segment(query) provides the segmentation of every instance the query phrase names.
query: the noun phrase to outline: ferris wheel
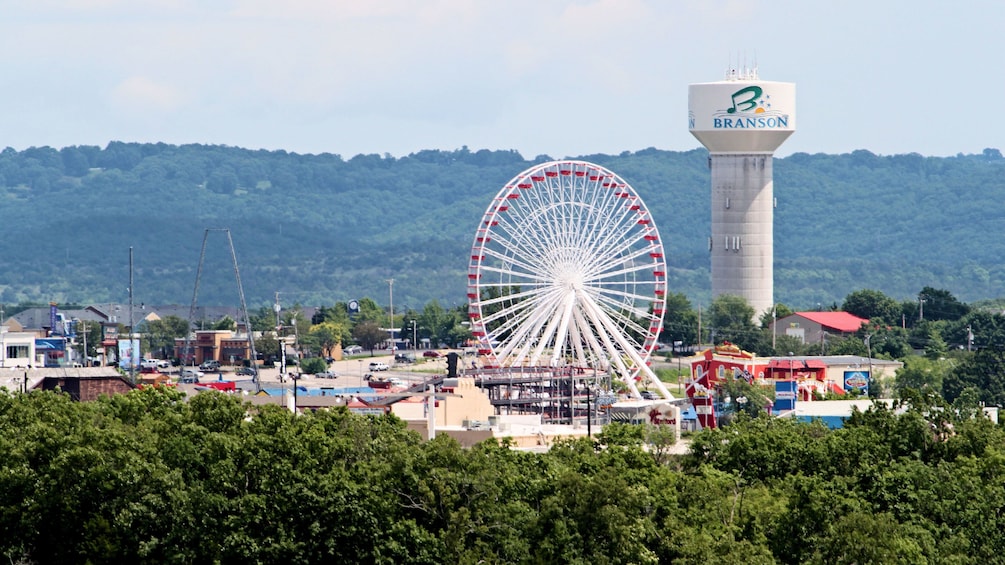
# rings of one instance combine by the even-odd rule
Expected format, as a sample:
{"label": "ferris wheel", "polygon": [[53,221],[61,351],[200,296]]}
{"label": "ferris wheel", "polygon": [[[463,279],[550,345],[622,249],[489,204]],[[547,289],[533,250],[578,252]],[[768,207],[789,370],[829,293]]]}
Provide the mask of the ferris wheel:
{"label": "ferris wheel", "polygon": [[479,342],[479,353],[487,356],[491,367],[576,367],[603,371],[624,382],[636,397],[640,396],[636,381],[648,380],[666,398],[673,398],[647,364],[662,327],[666,288],[666,268],[663,245],[653,219],[639,196],[622,178],[603,167],[583,161],[555,161],[533,166],[507,183],[493,199],[476,230],[468,271],[469,316],[473,335]]}

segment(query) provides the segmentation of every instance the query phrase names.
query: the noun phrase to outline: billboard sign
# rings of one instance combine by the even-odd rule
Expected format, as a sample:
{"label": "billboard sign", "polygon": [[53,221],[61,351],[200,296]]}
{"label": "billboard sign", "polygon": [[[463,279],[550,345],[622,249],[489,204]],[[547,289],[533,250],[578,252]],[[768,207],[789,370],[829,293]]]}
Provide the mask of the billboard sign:
{"label": "billboard sign", "polygon": [[794,410],[798,391],[798,382],[794,380],[780,380],[775,382],[775,400],[773,404],[772,411],[776,413],[784,411]]}
{"label": "billboard sign", "polygon": [[857,391],[862,394],[867,395],[870,381],[870,376],[868,371],[855,370],[853,371],[844,371],[844,389],[849,392],[853,391]]}
{"label": "billboard sign", "polygon": [[66,342],[65,338],[35,338],[35,345],[36,354],[40,353],[44,355],[43,362],[43,367],[59,367],[61,363],[66,357]]}
{"label": "billboard sign", "polygon": [[133,339],[118,339],[119,367],[125,370],[139,369],[140,360],[140,345],[138,337]]}

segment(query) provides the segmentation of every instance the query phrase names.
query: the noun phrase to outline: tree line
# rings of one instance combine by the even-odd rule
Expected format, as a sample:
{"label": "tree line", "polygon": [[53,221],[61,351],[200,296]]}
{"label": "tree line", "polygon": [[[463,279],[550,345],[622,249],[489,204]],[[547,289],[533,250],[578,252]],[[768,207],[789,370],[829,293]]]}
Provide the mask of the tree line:
{"label": "tree line", "polygon": [[[127,290],[127,248],[135,248],[134,294],[145,303],[186,303],[191,294],[206,228],[230,228],[250,305],[268,305],[276,291],[295,292],[304,303],[323,304],[381,295],[386,278],[396,278],[401,304],[415,308],[434,299],[449,307],[463,302],[470,245],[480,218],[500,188],[518,173],[552,156],[525,158],[515,151],[426,150],[400,157],[385,155],[311,155],[210,145],[112,142],[106,145],[0,150],[0,222],[17,237],[0,240],[0,250],[8,268],[0,292],[0,301],[8,304],[32,301],[70,303],[125,302]],[[800,309],[837,302],[853,290],[878,287],[899,300],[907,299],[921,284],[947,289],[969,301],[996,298],[1005,281],[997,244],[1002,221],[995,214],[1005,176],[1000,173],[1005,162],[997,148],[979,154],[950,157],[882,156],[863,150],[841,155],[797,154],[774,161],[776,291],[781,301]],[[608,168],[625,178],[646,202],[667,247],[668,287],[707,307],[710,303],[707,239],[710,230],[708,153],[702,148],[678,153],[651,148],[614,155],[577,156]],[[208,242],[200,294],[207,303],[231,304],[237,301],[229,249],[214,235]]]}
{"label": "tree line", "polygon": [[982,417],[973,398],[948,403],[936,395],[906,390],[896,405],[856,412],[843,429],[742,414],[728,427],[696,434],[686,455],[671,455],[659,430],[612,423],[598,437],[558,441],[545,453],[519,451],[491,439],[467,450],[444,434],[426,443],[394,417],[357,416],[342,409],[295,415],[277,406],[250,407],[234,396],[209,391],[187,399],[171,388],[148,387],[89,403],[77,403],[57,391],[0,395],[0,554],[8,562],[77,563],[561,563],[999,563],[1005,543],[1005,431]]}

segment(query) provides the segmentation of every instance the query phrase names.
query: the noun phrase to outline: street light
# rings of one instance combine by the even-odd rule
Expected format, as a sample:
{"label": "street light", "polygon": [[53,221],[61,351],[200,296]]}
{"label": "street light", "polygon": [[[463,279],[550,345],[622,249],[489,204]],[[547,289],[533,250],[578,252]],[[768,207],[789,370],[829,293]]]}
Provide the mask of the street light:
{"label": "street light", "polygon": [[392,278],[386,280],[389,285],[389,323],[390,345],[391,350],[394,351],[395,342],[394,337],[394,322],[393,299],[393,285],[394,279]]}
{"label": "street light", "polygon": [[413,351],[417,351],[417,329],[416,320],[412,319],[410,323],[412,328],[413,336],[412,345]]}
{"label": "street light", "polygon": [[869,359],[869,383],[872,384],[874,376],[873,373],[873,365],[871,351],[871,334],[867,334],[864,339],[864,342],[867,347],[867,352]]}

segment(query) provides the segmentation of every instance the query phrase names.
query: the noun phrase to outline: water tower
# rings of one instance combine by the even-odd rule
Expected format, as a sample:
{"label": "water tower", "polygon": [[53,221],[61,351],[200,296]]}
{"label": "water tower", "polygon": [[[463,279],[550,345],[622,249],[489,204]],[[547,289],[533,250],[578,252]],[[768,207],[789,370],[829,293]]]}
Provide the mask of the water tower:
{"label": "water tower", "polygon": [[741,296],[754,308],[757,317],[773,308],[773,210],[774,206],[772,162],[773,152],[795,131],[795,83],[760,81],[755,70],[730,71],[722,81],[689,85],[689,130],[710,152],[709,164],[711,171],[711,235],[710,240],[712,297],[726,294]]}

